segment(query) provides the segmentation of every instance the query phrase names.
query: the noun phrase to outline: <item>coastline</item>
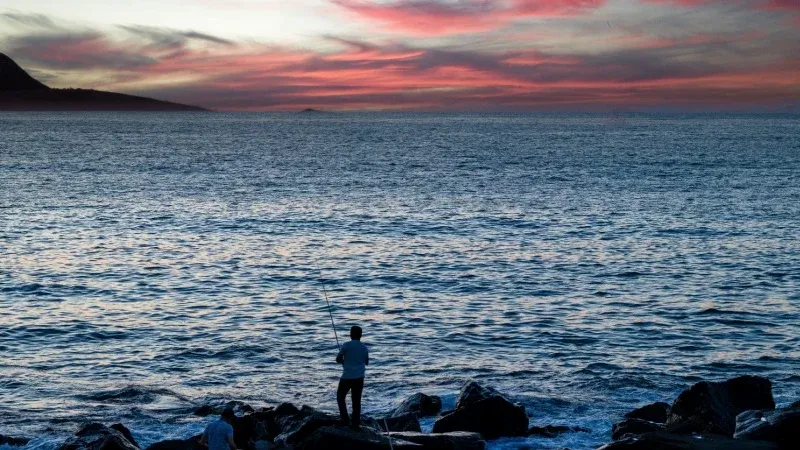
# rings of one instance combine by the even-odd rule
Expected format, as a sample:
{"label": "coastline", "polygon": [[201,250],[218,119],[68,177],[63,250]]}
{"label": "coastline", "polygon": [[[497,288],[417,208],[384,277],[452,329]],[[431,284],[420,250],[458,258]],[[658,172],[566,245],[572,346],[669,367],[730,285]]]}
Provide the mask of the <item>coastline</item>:
{"label": "coastline", "polygon": [[[376,417],[364,416],[361,430],[355,431],[340,426],[338,416],[306,405],[298,406],[288,402],[269,407],[255,408],[241,401],[199,405],[191,413],[197,417],[213,417],[226,408],[233,408],[237,415],[233,423],[236,443],[241,450],[268,450],[281,448],[307,450],[334,448],[363,449],[415,448],[422,450],[479,450],[503,440],[530,437],[552,439],[565,434],[597,432],[570,423],[546,424],[535,422],[536,412],[510,400],[492,387],[469,380],[459,391],[455,408],[443,409],[442,398],[419,393],[408,397],[391,411]],[[708,450],[724,448],[747,450],[788,450],[800,436],[800,400],[783,407],[776,407],[772,392],[772,382],[766,378],[746,375],[723,381],[700,381],[685,390],[669,403],[659,402],[642,405],[625,414],[608,431],[608,443],[598,448],[606,450],[637,450],[641,448],[672,450]],[[168,439],[141,446],[135,437],[137,430],[130,430],[123,424],[86,423],[72,436],[57,446],[59,450],[201,450],[196,435],[182,439]],[[0,447],[17,448],[41,448],[35,437],[6,436],[0,433]]]}

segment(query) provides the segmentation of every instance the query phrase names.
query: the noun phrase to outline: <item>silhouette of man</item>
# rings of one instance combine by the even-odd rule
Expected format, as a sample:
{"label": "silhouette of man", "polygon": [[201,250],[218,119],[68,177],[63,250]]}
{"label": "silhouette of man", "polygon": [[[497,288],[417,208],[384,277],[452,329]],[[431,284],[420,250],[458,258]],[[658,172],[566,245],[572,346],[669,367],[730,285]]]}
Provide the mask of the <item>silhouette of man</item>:
{"label": "silhouette of man", "polygon": [[226,408],[222,413],[219,419],[209,424],[206,428],[200,440],[200,445],[208,447],[208,450],[237,450],[234,438],[234,431],[231,424],[235,417],[234,411],[230,408]]}
{"label": "silhouette of man", "polygon": [[[354,429],[358,429],[360,425],[361,403],[366,365],[369,364],[368,348],[360,341],[362,336],[362,329],[357,326],[353,326],[350,331],[351,341],[342,345],[336,361],[343,366],[343,372],[337,389],[337,400],[342,422]],[[351,398],[352,402],[352,422],[349,418],[346,403],[347,393],[352,392]]]}

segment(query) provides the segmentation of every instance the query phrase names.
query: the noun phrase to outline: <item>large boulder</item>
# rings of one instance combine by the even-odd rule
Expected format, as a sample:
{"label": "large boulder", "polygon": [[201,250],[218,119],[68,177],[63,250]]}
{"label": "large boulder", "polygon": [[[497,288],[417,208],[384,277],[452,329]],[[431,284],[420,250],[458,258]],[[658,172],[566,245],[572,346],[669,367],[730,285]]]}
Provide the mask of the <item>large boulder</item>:
{"label": "large boulder", "polygon": [[203,417],[211,415],[218,415],[222,413],[222,411],[229,408],[233,410],[235,414],[241,415],[251,413],[256,410],[244,402],[236,400],[231,401],[213,402],[203,404],[194,408],[193,413],[195,415]]}
{"label": "large boulder", "polygon": [[494,439],[502,437],[523,436],[527,434],[529,421],[528,417],[523,406],[511,402],[491,388],[484,388],[473,382],[467,384],[460,394],[456,409],[445,414],[438,418],[434,424],[433,433],[442,433],[458,431],[476,432],[486,439]]}
{"label": "large boulder", "polygon": [[315,410],[312,408],[304,406],[298,413],[282,422],[281,433],[275,438],[274,442],[280,446],[295,446],[309,437],[318,430],[323,427],[335,426],[340,424],[340,418],[331,414]]}
{"label": "large boulder", "polygon": [[19,438],[15,437],[7,436],[0,434],[0,445],[17,446],[23,446],[27,445],[30,440],[26,438]]}
{"label": "large boulder", "polygon": [[667,432],[684,434],[699,433],[719,434],[730,437],[734,434],[737,416],[741,413],[748,410],[774,410],[775,405],[771,389],[771,382],[765,378],[753,376],[743,376],[722,382],[699,382],[680,394],[671,407],[671,411],[666,423]]}
{"label": "large boulder", "polygon": [[99,423],[90,423],[81,427],[77,433],[72,437],[67,439],[59,448],[59,450],[138,450],[138,446],[130,441],[119,431]]}
{"label": "large boulder", "polygon": [[737,416],[734,438],[739,439],[771,441],[781,444],[786,448],[793,443],[800,448],[800,405],[771,411],[747,411]]}
{"label": "large boulder", "polygon": [[255,450],[255,443],[259,441],[271,441],[279,434],[279,430],[275,420],[275,414],[274,410],[268,409],[234,418],[231,424],[234,430],[234,439],[238,448],[242,450]]}
{"label": "large boulder", "polygon": [[582,427],[578,427],[562,425],[546,425],[544,426],[533,426],[529,428],[528,433],[529,436],[535,436],[547,438],[554,438],[564,433],[577,432],[590,432],[590,430]]}
{"label": "large boulder", "polygon": [[137,443],[132,434],[132,433],[127,427],[120,423],[111,424],[110,428],[115,430],[122,434],[128,441],[136,447],[139,447],[138,443]]}
{"label": "large boulder", "polygon": [[497,391],[491,387],[481,385],[475,381],[468,381],[461,389],[457,398],[456,409],[462,408],[486,399],[492,397],[503,396]]}
{"label": "large boulder", "polygon": [[667,403],[663,402],[657,402],[655,403],[649,404],[633,410],[623,416],[627,419],[638,419],[662,424],[666,423],[672,407]]}
{"label": "large boulder", "polygon": [[479,434],[466,432],[436,433],[431,434],[414,432],[394,432],[389,434],[393,440],[407,441],[413,443],[421,445],[424,450],[485,450],[486,444]]}
{"label": "large boulder", "polygon": [[686,435],[658,432],[625,439],[602,446],[599,450],[780,450],[776,444],[770,442],[738,440],[718,435]]}
{"label": "large boulder", "polygon": [[423,450],[424,446],[395,438],[390,441],[388,437],[372,429],[363,429],[359,431],[353,431],[349,427],[331,426],[326,426],[318,429],[304,439],[297,442],[294,446],[294,450],[330,450],[334,449],[351,450]]}
{"label": "large boulder", "polygon": [[377,422],[378,428],[384,431],[397,432],[421,432],[421,426],[417,414],[413,413],[409,413],[402,415],[393,415]]}
{"label": "large boulder", "polygon": [[442,407],[442,402],[440,397],[436,396],[431,396],[421,393],[417,393],[404,400],[388,417],[395,417],[404,416],[410,414],[415,414],[419,417],[426,417],[438,415]]}
{"label": "large boulder", "polygon": [[664,424],[638,419],[626,419],[623,421],[612,426],[612,439],[616,441],[624,438],[633,437],[647,433],[662,431],[665,429]]}

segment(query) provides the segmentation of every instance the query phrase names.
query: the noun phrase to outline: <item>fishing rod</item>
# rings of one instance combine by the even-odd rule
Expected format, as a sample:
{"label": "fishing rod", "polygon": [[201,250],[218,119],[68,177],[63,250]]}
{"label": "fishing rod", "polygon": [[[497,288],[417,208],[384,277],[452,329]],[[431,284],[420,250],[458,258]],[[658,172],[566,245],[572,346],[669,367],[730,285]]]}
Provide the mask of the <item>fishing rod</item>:
{"label": "fishing rod", "polygon": [[332,313],[331,305],[328,298],[327,293],[326,286],[323,278],[323,274],[318,262],[316,263],[320,276],[320,282],[322,285],[324,295],[329,313],[330,319],[334,333],[335,338],[338,350],[341,350],[341,347],[338,338]]}

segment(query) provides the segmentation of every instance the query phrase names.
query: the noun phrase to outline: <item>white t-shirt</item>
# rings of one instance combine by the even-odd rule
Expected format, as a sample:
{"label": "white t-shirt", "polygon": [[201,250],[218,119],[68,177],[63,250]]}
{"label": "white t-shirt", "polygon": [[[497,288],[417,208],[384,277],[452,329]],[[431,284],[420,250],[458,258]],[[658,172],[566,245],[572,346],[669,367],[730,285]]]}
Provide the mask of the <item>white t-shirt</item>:
{"label": "white t-shirt", "polygon": [[365,370],[368,359],[368,349],[364,344],[357,340],[352,340],[342,345],[339,355],[344,359],[342,379],[356,379],[365,377]]}

